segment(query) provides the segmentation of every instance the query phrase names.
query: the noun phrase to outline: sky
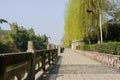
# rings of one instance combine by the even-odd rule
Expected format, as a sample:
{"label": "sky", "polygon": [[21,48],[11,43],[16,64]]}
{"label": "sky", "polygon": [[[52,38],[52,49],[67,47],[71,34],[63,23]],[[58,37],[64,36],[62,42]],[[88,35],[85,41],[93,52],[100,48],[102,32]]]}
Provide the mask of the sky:
{"label": "sky", "polygon": [[[6,19],[9,23],[16,22],[19,24],[17,25],[23,26],[25,28],[30,29],[28,28],[33,28],[35,30],[36,34],[40,34],[41,35],[45,34],[50,37],[52,38],[48,40],[51,42],[49,43],[60,44],[62,38],[64,34],[64,16],[67,2],[69,1],[67,0],[0,0],[0,18]],[[0,24],[1,28],[4,29],[9,29],[9,25],[7,24]]]}

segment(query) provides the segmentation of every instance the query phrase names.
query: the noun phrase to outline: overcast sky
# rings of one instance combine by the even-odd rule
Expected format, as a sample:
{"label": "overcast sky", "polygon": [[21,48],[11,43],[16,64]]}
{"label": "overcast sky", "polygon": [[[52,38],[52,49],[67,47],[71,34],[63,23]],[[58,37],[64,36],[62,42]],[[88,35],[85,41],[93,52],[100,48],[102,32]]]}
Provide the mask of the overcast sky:
{"label": "overcast sky", "polygon": [[[28,29],[31,28],[33,28],[35,30],[36,34],[40,34],[41,35],[46,34],[46,35],[51,37],[50,43],[51,41],[51,43],[60,44],[61,38],[63,37],[64,27],[64,15],[66,7],[67,1],[69,0],[0,0],[0,18],[6,19],[9,23],[13,22],[17,22],[19,25],[24,27]],[[0,25],[2,28],[3,29],[9,29],[9,26],[7,24],[3,24],[1,25],[0,23]]]}

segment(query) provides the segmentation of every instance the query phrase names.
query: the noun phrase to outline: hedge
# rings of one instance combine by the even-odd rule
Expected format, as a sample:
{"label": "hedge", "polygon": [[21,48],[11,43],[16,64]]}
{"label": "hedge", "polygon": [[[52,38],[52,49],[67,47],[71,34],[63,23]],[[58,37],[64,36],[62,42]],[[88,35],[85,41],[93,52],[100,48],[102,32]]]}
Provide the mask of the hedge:
{"label": "hedge", "polygon": [[77,49],[81,50],[90,51],[96,51],[97,52],[111,54],[116,55],[120,55],[120,42],[107,42],[109,43],[95,44],[90,45],[86,44],[78,46],[77,45]]}

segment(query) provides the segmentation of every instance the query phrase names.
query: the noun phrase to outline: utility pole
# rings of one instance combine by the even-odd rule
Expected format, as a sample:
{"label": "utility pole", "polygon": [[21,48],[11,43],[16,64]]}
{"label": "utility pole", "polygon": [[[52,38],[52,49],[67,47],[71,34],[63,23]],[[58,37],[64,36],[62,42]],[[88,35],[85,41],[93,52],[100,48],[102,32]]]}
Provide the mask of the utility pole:
{"label": "utility pole", "polygon": [[103,39],[102,28],[102,19],[100,18],[102,18],[101,14],[102,16],[102,12],[99,8],[99,10],[87,9],[87,12],[91,13],[91,12],[95,13],[99,15],[99,22],[100,34],[100,43],[103,43]]}
{"label": "utility pole", "polygon": [[103,43],[103,39],[102,28],[102,24],[101,19],[102,17],[100,12],[99,14],[99,19],[100,21],[99,22],[100,26],[99,24],[100,28],[100,35],[101,43]]}

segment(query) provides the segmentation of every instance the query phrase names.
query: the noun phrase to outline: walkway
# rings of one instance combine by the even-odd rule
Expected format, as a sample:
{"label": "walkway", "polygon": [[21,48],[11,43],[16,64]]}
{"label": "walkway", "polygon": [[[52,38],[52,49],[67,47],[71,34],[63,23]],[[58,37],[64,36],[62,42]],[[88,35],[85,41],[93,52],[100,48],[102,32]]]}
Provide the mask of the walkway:
{"label": "walkway", "polygon": [[59,54],[60,57],[58,62],[54,67],[52,71],[51,69],[50,76],[49,80],[120,80],[120,72],[117,71],[111,68],[107,67],[107,66],[100,63],[87,57],[80,55],[82,54],[76,53],[73,51],[68,49],[63,53]]}

